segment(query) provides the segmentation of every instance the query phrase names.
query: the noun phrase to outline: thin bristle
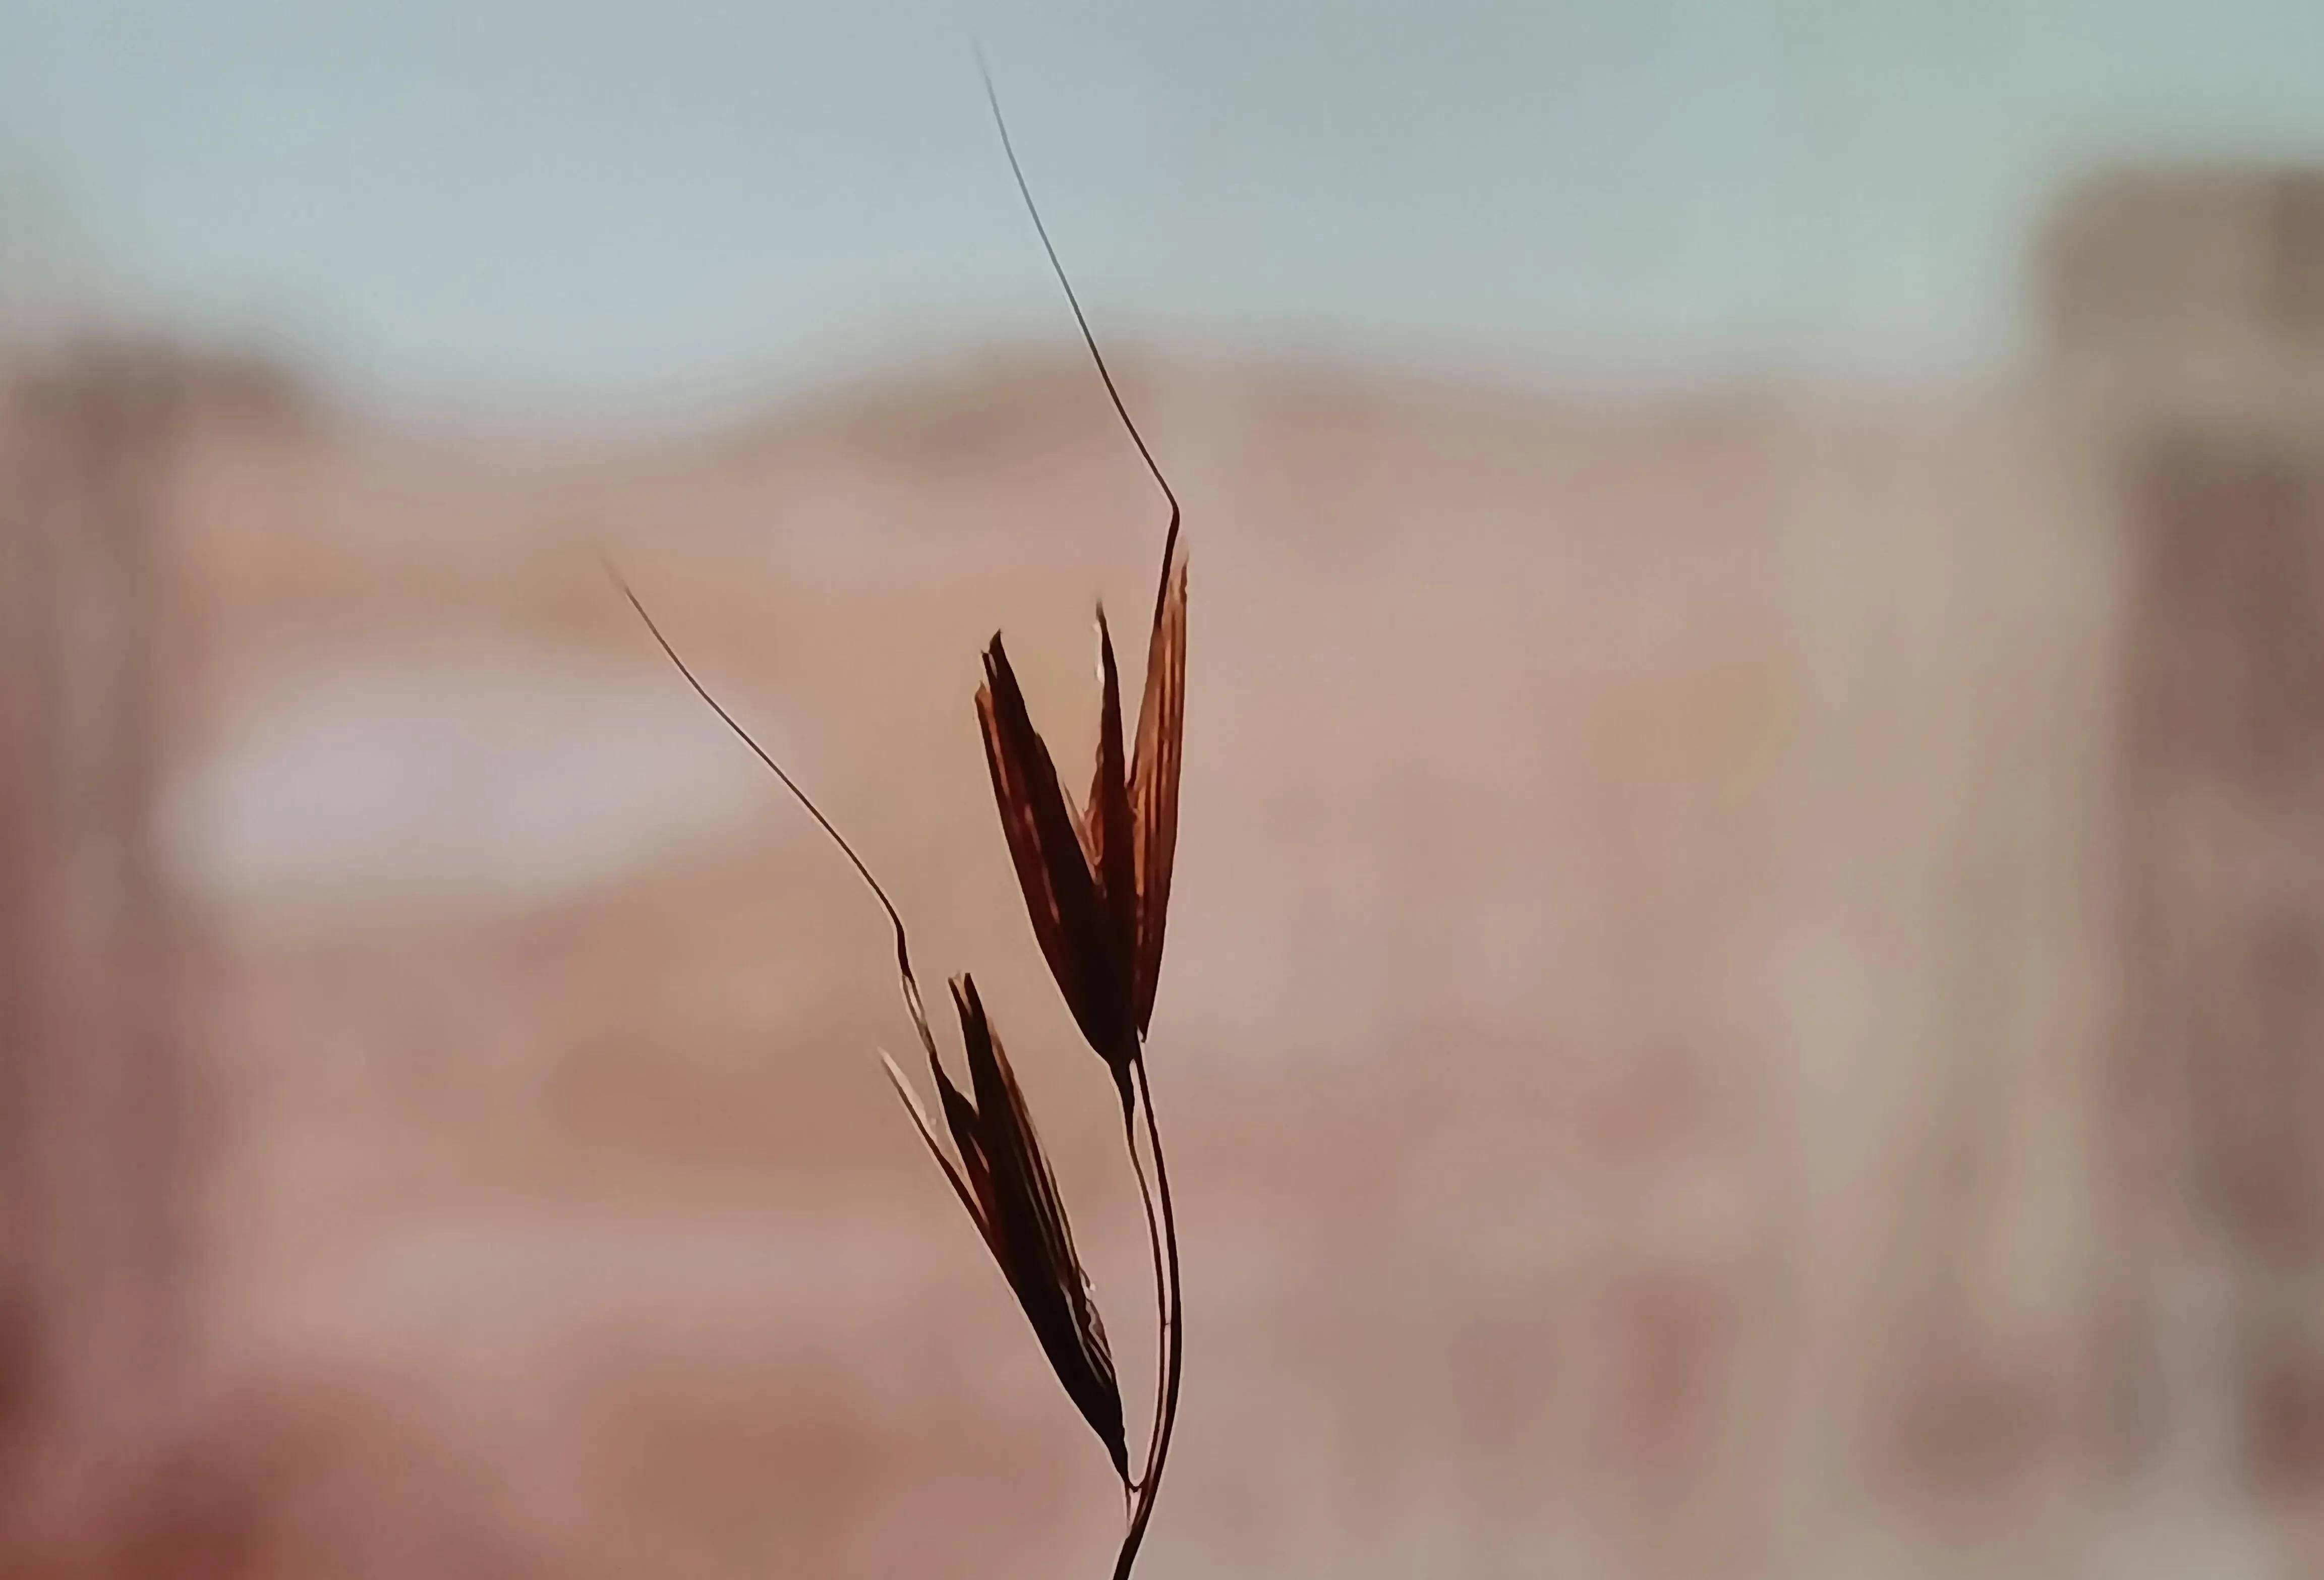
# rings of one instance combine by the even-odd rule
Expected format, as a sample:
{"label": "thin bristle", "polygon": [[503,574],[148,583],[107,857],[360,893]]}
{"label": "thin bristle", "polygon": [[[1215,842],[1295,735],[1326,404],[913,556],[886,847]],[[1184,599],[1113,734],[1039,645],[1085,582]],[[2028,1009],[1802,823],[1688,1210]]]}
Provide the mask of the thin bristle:
{"label": "thin bristle", "polygon": [[908,932],[898,907],[857,851],[798,782],[707,688],[672,644],[611,558],[601,550],[601,564],[661,650],[692,689],[768,769],[841,851],[880,903],[892,929],[900,990],[921,1045],[933,1061],[936,1049],[910,960]]}
{"label": "thin bristle", "polygon": [[1128,409],[1048,232],[1016,152],[987,60],[980,44],[976,51],[976,59],[987,99],[1014,181],[1110,400],[1119,418],[1169,508],[1160,579],[1155,600],[1154,623],[1159,624],[1167,591],[1169,570],[1179,534],[1182,514],[1179,500]]}
{"label": "thin bristle", "polygon": [[899,934],[903,929],[901,919],[888,893],[851,844],[788,772],[708,690],[673,646],[616,566],[608,557],[604,562],[606,569],[659,647],[693,689],[802,806],[840,849],[874,894]]}

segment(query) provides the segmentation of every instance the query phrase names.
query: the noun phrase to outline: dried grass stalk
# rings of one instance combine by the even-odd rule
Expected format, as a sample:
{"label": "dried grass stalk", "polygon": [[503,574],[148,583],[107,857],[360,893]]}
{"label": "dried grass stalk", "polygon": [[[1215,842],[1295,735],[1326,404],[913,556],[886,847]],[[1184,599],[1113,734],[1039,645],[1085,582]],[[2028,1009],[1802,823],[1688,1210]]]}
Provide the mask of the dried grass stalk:
{"label": "dried grass stalk", "polygon": [[1098,749],[1087,800],[1070,806],[1046,744],[1033,724],[999,633],[988,644],[976,706],[996,802],[1036,940],[1083,1035],[1108,1066],[1121,1101],[1125,1143],[1139,1186],[1156,1280],[1158,1358],[1149,1438],[1136,1476],[1131,1474],[1119,1381],[1091,1282],[1076,1253],[1067,1216],[1020,1088],[971,976],[950,983],[970,1079],[965,1093],[947,1075],[924,1008],[900,913],[867,864],[796,781],[696,679],[616,571],[614,578],[671,663],[834,840],[882,906],[893,930],[899,988],[937,1093],[944,1135],[895,1061],[881,1058],[911,1119],[999,1267],[1066,1393],[1101,1440],[1131,1503],[1113,1576],[1127,1580],[1148,1529],[1175,1427],[1183,1363],[1180,1277],[1174,1209],[1143,1052],[1160,969],[1176,837],[1183,738],[1187,577],[1177,546],[1182,511],[1117,389],[1027,186],[988,74],[984,82],[1010,167],[1114,410],[1170,507],[1136,732],[1126,744],[1116,655],[1102,607],[1097,614],[1102,689]]}

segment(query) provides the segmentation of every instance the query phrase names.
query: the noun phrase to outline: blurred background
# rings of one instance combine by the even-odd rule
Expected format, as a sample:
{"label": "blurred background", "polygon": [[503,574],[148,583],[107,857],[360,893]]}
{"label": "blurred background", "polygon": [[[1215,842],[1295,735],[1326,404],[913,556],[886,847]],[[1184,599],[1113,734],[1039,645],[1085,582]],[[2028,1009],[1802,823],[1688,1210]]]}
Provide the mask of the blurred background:
{"label": "blurred background", "polygon": [[1184,829],[1152,1060],[1186,1245],[1186,1408],[1142,1575],[1194,1576],[2282,1576],[2324,1573],[2324,8],[2084,0],[852,4],[12,0],[0,17],[0,1575],[268,1578],[1097,1575],[1117,1538],[1118,1491],[879,1074],[875,1049],[908,1047],[881,915],[835,854],[669,670],[599,568],[608,549],[702,673],[849,830],[912,920],[924,971],[976,970],[1042,1121],[1137,1408],[1152,1358],[1143,1237],[1103,1078],[1042,972],[996,827],[970,704],[982,639],[1002,626],[1063,761],[1092,749],[1091,602],[1143,611],[1164,518],[1074,337],[986,118],[968,39],[981,35],[1056,240],[1187,513],[1194,587]]}

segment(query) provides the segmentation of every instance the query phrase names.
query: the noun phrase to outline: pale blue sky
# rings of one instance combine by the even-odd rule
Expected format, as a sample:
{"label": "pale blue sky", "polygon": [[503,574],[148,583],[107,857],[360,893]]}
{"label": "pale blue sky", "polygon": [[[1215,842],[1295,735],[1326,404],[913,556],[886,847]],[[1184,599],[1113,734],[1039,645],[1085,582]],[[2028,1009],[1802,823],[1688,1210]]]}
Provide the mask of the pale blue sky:
{"label": "pale blue sky", "polygon": [[1036,187],[1090,306],[1111,334],[1480,368],[1534,383],[1749,376],[1946,378],[2003,365],[2018,341],[2025,235],[2057,181],[2097,160],[2127,155],[2324,157],[2324,0],[1276,0],[736,2],[641,0],[0,0],[0,294],[289,345],[355,392],[402,407],[660,414],[724,411],[859,369],[1009,337],[1070,335],[985,121],[966,39],[983,33]]}

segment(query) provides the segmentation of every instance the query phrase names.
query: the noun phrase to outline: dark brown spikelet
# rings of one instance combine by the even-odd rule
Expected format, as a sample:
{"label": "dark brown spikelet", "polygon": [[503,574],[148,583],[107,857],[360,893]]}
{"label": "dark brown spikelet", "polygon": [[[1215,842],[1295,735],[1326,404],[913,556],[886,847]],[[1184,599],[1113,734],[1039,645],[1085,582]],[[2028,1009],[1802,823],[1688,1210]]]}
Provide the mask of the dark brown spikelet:
{"label": "dark brown spikelet", "polygon": [[1081,830],[1089,869],[1095,878],[1120,963],[1134,964],[1136,938],[1135,835],[1133,816],[1127,789],[1129,769],[1125,759],[1118,666],[1102,605],[1096,615],[1100,644],[1102,696],[1101,730],[1089,798],[1081,815]]}
{"label": "dark brown spikelet", "polygon": [[930,1062],[946,1123],[961,1161],[957,1169],[945,1155],[925,1110],[891,1060],[887,1067],[924,1139],[973,1218],[1069,1396],[1102,1442],[1120,1477],[1129,1480],[1122,1405],[1112,1358],[1087,1276],[1074,1250],[1068,1220],[1017,1081],[970,977],[961,976],[951,984],[965,1045],[972,1093],[963,1094],[930,1052]]}
{"label": "dark brown spikelet", "polygon": [[[983,656],[986,679],[977,694],[977,706],[996,802],[1036,937],[1074,1017],[1089,1043],[1111,1066],[1126,1104],[1129,1094],[1128,1064],[1137,1046],[1130,956],[1090,857],[1083,823],[1068,807],[1047,744],[1032,724],[1001,637],[996,633]],[[1114,751],[1119,760],[1120,732],[1117,714]]]}
{"label": "dark brown spikelet", "polygon": [[1166,588],[1152,628],[1128,799],[1135,833],[1133,956],[1135,1019],[1141,1038],[1148,1026],[1157,987],[1176,839],[1184,715],[1187,580],[1185,559],[1179,556],[1174,568],[1165,565]]}
{"label": "dark brown spikelet", "polygon": [[996,799],[1038,941],[1084,1035],[1112,1067],[1127,1102],[1129,1063],[1148,1024],[1157,985],[1176,833],[1183,713],[1186,582],[1181,558],[1166,581],[1151,633],[1133,759],[1125,761],[1117,660],[1102,609],[1099,614],[1102,704],[1098,751],[1088,802],[1077,815],[1067,804],[1046,744],[1032,724],[1000,636],[993,637],[985,655],[986,681],[976,698]]}

